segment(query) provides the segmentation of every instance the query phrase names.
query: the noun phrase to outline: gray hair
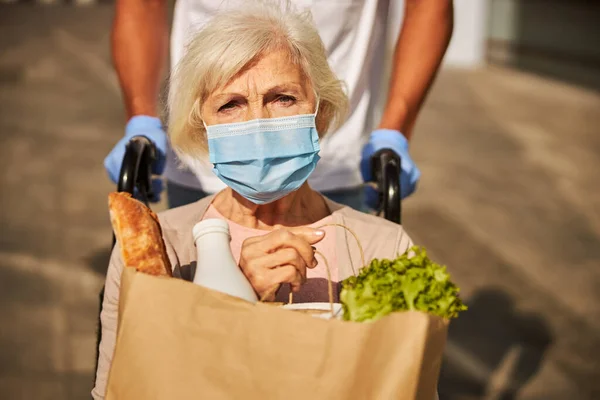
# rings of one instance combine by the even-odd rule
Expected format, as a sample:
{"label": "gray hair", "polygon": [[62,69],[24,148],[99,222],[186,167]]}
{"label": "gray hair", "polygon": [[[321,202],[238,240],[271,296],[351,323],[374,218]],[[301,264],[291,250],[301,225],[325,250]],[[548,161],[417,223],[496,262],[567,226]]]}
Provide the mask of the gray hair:
{"label": "gray hair", "polygon": [[202,104],[213,91],[227,83],[265,52],[282,49],[289,51],[290,61],[298,65],[318,95],[320,102],[316,122],[321,137],[330,130],[339,128],[344,121],[348,107],[348,100],[341,81],[337,78],[328,63],[325,48],[312,19],[310,12],[296,12],[288,3],[282,4],[263,1],[245,6],[243,10],[228,11],[217,15],[195,34],[187,46],[184,54],[171,76],[168,99],[168,130],[173,148],[180,155],[185,154],[187,159],[206,156],[207,152],[206,132],[200,114]]}

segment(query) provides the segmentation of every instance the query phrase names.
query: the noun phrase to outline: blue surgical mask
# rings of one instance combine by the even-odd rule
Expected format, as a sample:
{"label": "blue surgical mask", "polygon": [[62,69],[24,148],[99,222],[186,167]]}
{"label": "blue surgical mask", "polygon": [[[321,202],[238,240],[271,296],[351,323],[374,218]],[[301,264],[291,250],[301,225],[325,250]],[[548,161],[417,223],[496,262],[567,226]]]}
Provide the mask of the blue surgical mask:
{"label": "blue surgical mask", "polygon": [[273,202],[300,188],[314,170],[319,159],[319,138],[315,123],[316,113],[277,118],[259,119],[244,122],[206,126],[207,132],[210,162],[214,165],[213,171],[225,184],[250,201],[260,205]]}

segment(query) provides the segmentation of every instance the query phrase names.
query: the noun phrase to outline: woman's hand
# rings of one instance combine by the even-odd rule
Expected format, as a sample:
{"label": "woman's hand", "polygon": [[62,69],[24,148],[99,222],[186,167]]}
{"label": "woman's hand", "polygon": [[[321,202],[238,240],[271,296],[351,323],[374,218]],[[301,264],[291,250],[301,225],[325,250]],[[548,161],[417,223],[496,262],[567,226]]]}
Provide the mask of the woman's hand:
{"label": "woman's hand", "polygon": [[[306,280],[306,269],[315,267],[317,263],[312,245],[322,240],[325,235],[324,231],[306,227],[280,229],[265,235],[248,238],[243,242],[239,266],[261,299],[270,290],[283,283],[290,283],[293,292],[297,292]],[[272,300],[275,296],[275,291],[274,293],[265,300]]]}

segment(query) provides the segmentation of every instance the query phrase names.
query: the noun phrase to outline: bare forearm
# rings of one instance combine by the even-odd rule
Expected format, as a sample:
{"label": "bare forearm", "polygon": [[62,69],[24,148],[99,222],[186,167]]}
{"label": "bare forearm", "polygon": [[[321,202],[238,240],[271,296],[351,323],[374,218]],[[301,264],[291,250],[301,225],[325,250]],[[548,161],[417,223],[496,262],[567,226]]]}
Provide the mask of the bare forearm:
{"label": "bare forearm", "polygon": [[453,27],[453,19],[452,0],[405,0],[405,7],[404,22],[395,49],[392,73],[388,98],[379,129],[392,129],[400,131],[409,139],[418,113],[432,84],[449,43]]}
{"label": "bare forearm", "polygon": [[114,65],[118,75],[123,94],[128,117],[136,115],[145,115],[156,116],[158,112],[158,98],[161,80],[166,60],[168,48],[167,0],[117,0],[112,32],[112,53]]}

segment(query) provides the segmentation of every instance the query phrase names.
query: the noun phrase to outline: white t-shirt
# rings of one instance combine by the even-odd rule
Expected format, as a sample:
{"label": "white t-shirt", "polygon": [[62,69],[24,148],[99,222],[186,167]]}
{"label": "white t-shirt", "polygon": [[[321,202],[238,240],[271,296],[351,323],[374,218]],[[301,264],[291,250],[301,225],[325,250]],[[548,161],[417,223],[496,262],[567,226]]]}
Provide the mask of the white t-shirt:
{"label": "white t-shirt", "polygon": [[[379,97],[385,52],[385,41],[390,0],[291,0],[298,9],[309,8],[325,46],[330,65],[338,77],[346,83],[350,105],[350,115],[345,124],[336,132],[332,132],[321,140],[320,162],[308,181],[315,190],[324,191],[357,187],[362,183],[359,166],[361,151],[377,121],[373,118],[375,105]],[[171,67],[175,67],[181,57],[188,39],[218,12],[240,6],[251,0],[178,0],[175,5],[173,26],[171,38]],[[189,171],[183,169],[172,151],[167,157],[166,176],[169,181],[192,188],[200,188],[209,193],[217,192],[226,186],[219,180],[207,164],[206,172],[197,177]]]}

